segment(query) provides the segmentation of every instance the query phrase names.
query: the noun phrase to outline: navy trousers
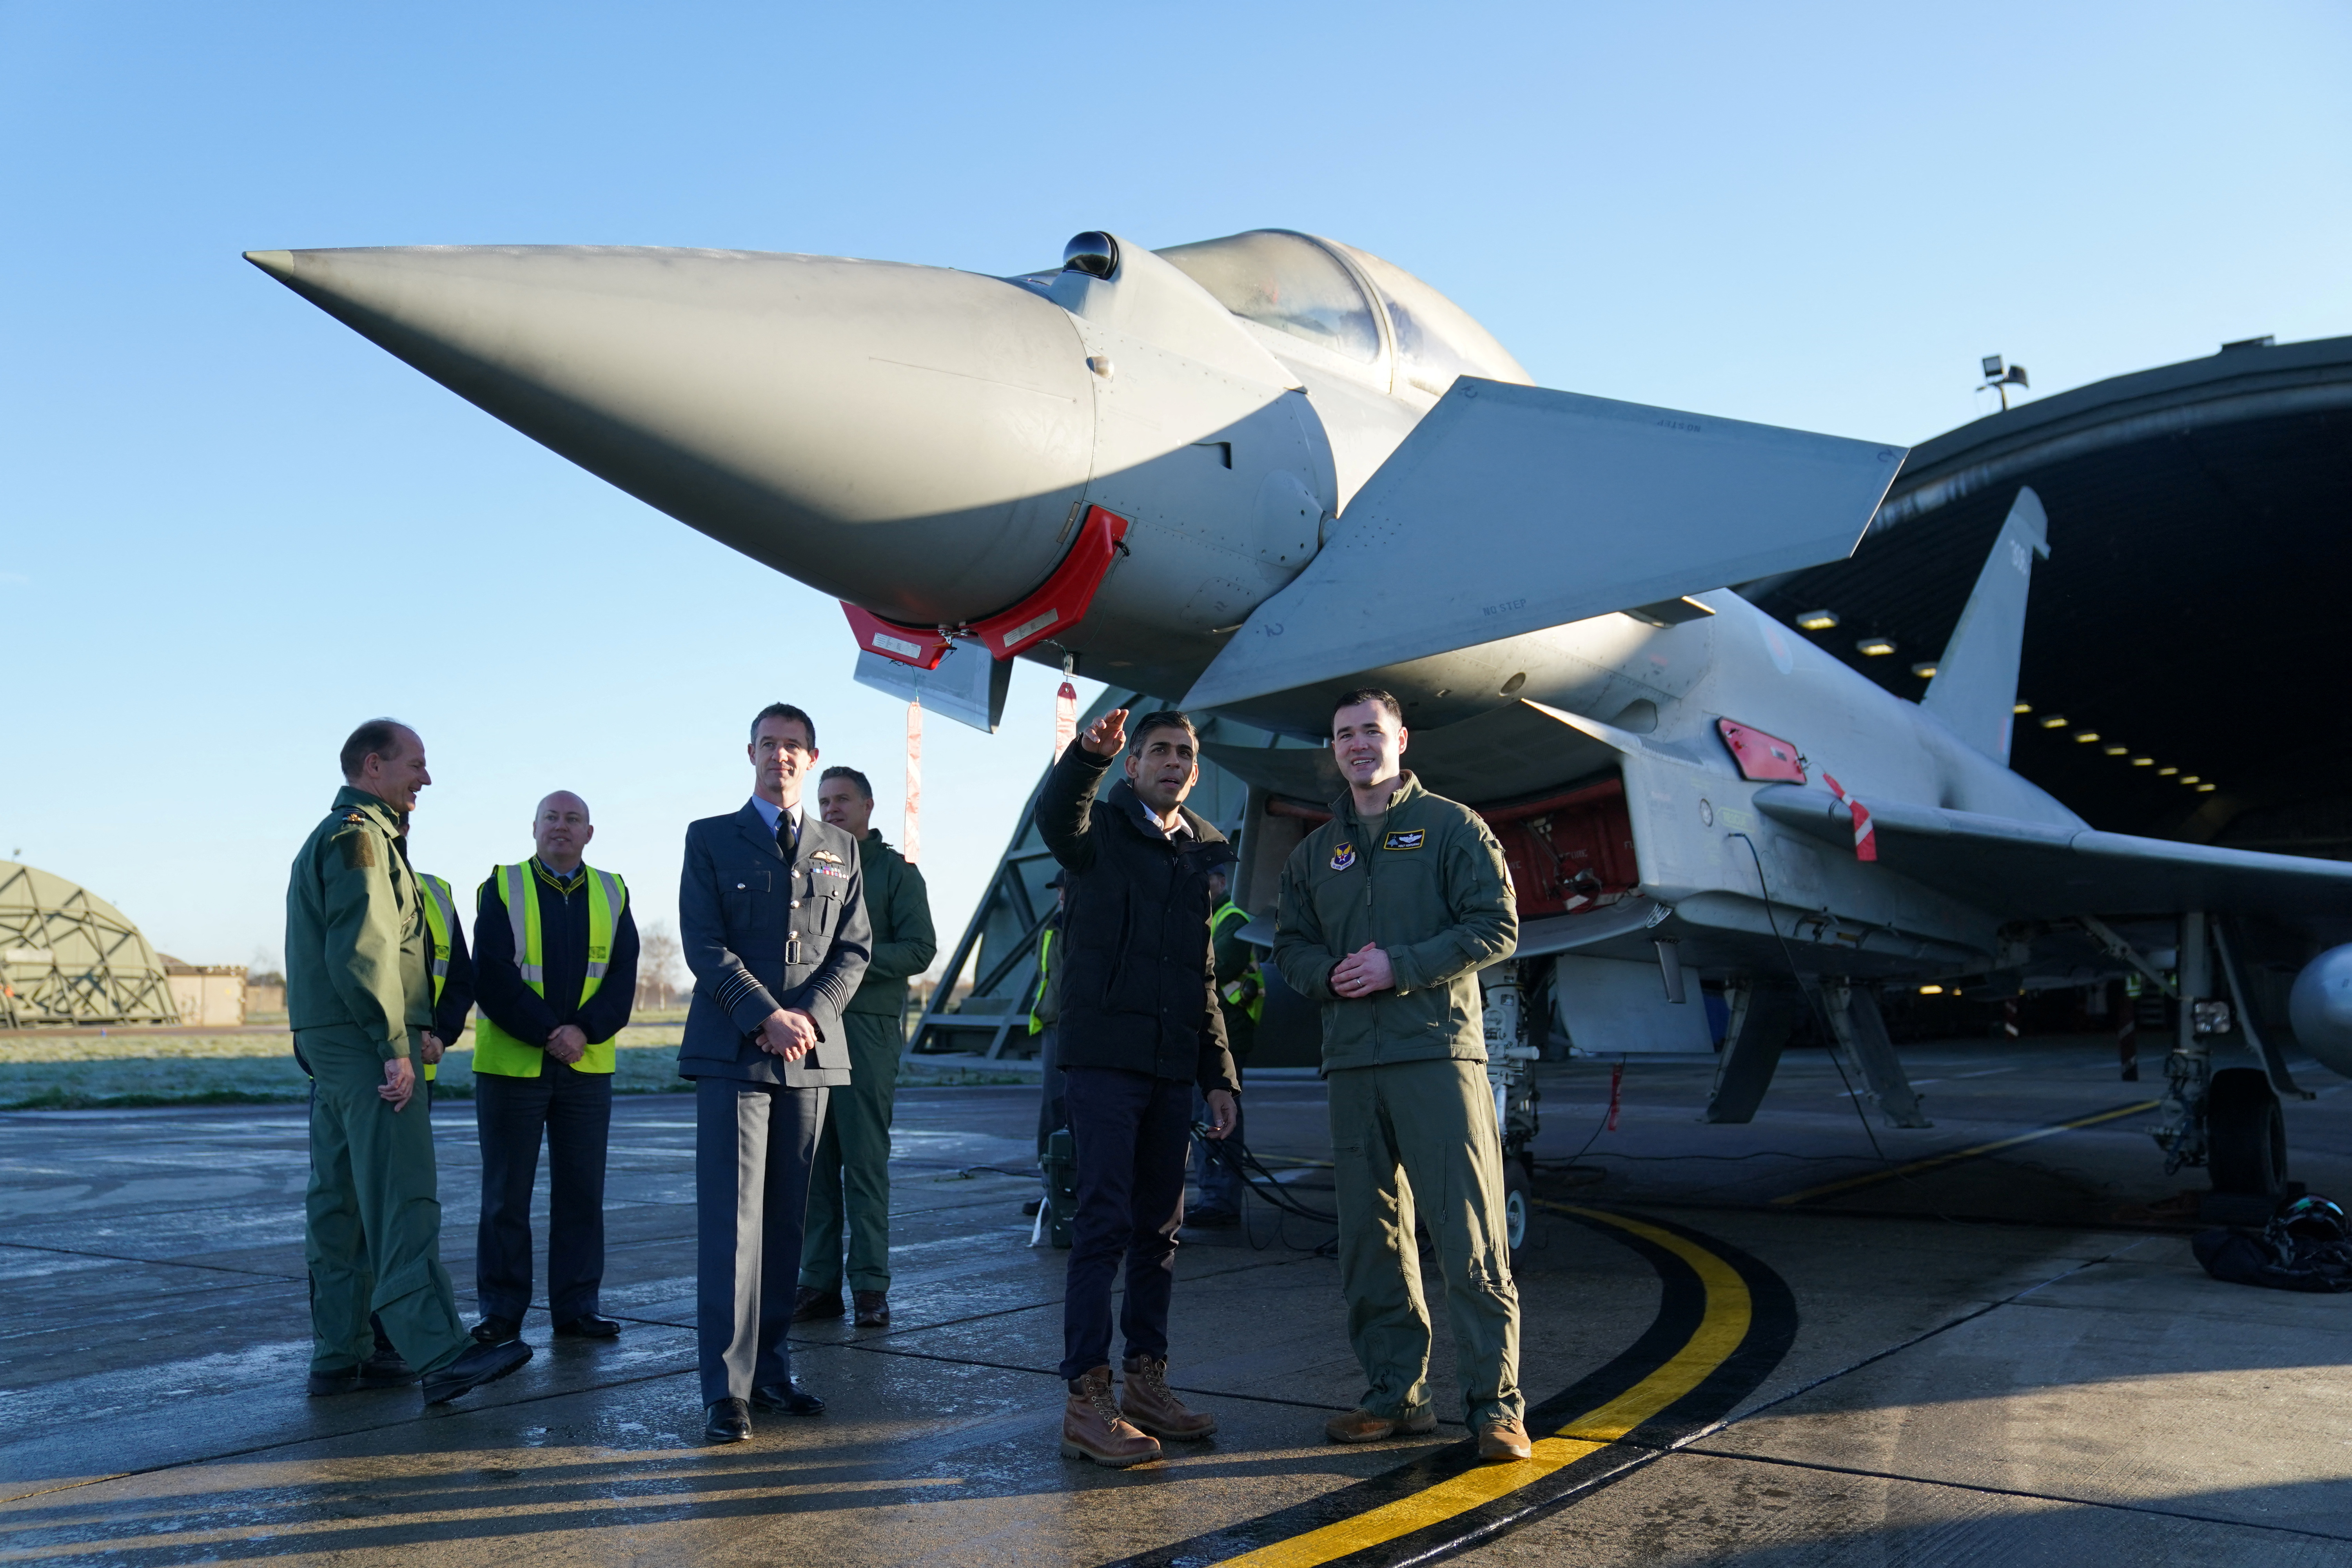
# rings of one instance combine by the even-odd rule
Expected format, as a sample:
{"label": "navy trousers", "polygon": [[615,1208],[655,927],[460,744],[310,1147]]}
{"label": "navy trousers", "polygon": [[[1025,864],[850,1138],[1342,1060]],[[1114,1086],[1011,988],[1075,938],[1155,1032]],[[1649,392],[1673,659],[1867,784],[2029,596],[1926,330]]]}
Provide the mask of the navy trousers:
{"label": "navy trousers", "polygon": [[551,1319],[559,1324],[598,1312],[604,1260],[604,1199],[613,1092],[613,1074],[582,1072],[550,1058],[537,1079],[476,1073],[475,1107],[482,1161],[482,1193],[477,1247],[477,1296],[480,1312],[520,1321],[531,1302],[533,1268],[530,1209],[543,1134],[549,1161],[548,1301]]}
{"label": "navy trousers", "polygon": [[1064,1379],[1074,1379],[1108,1363],[1112,1327],[1110,1297],[1124,1256],[1125,1298],[1118,1322],[1128,1356],[1166,1356],[1177,1232],[1182,1221],[1192,1085],[1115,1068],[1071,1067],[1063,1070],[1068,1121],[1075,1144],[1076,1202],[1066,1287]]}
{"label": "navy trousers", "polygon": [[803,1251],[803,1224],[812,1162],[826,1110],[828,1092],[824,1088],[798,1089],[724,1079],[696,1079],[698,1366],[704,1405],[730,1397],[748,1399],[753,1388],[790,1384],[791,1367],[787,1338]]}

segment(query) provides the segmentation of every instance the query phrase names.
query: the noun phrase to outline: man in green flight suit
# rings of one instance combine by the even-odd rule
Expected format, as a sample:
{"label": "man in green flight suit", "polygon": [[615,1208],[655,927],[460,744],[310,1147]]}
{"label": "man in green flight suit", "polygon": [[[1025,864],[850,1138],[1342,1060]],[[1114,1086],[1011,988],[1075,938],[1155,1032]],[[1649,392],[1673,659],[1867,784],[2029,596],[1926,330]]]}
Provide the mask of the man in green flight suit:
{"label": "man in green flight suit", "polygon": [[374,1353],[373,1311],[403,1360],[422,1371],[425,1403],[440,1404],[509,1374],[530,1358],[528,1346],[475,1344],[459,1320],[450,1280],[438,1258],[439,1212],[432,1130],[423,1103],[410,1107],[419,1087],[415,1063],[435,1022],[423,891],[406,857],[406,822],[420,790],[431,783],[420,737],[394,721],[374,719],[355,729],[340,753],[345,784],[294,861],[289,878],[286,943],[289,1016],[298,1052],[313,1075],[306,1237],[314,1331],[311,1384],[350,1376]]}
{"label": "man in green flight suit", "polygon": [[1478,970],[1516,952],[1518,918],[1501,847],[1475,812],[1425,791],[1400,763],[1408,739],[1394,696],[1360,689],[1335,703],[1332,755],[1350,787],[1333,803],[1331,821],[1306,836],[1285,865],[1273,959],[1292,988],[1322,1005],[1323,1058],[1333,1142],[1341,1279],[1350,1339],[1370,1384],[1360,1408],[1327,1422],[1327,1436],[1342,1444],[1430,1431],[1436,1422],[1425,1379],[1432,1334],[1414,1241],[1417,1207],[1437,1245],[1466,1417],[1486,1461],[1526,1460],[1531,1454],[1517,1379],[1518,1310],[1506,1241],[1501,1142],[1487,1080]]}
{"label": "man in green flight suit", "polygon": [[936,954],[937,942],[922,874],[869,826],[875,801],[865,773],[837,765],[822,773],[817,799],[822,821],[848,832],[857,842],[866,912],[872,926],[872,953],[863,981],[842,1012],[851,1056],[851,1083],[832,1094],[811,1169],[795,1321],[842,1317],[844,1212],[847,1221],[847,1276],[857,1327],[888,1325],[889,1142],[898,1062],[904,1046],[908,979],[927,968]]}

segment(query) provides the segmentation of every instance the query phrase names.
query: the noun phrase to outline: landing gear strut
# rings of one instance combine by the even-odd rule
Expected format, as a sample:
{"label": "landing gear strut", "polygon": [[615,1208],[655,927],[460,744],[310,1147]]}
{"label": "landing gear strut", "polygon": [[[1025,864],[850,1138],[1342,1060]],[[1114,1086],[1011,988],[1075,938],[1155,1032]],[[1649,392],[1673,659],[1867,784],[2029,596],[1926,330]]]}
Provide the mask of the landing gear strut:
{"label": "landing gear strut", "polygon": [[1515,1265],[1530,1231],[1532,1211],[1530,1145],[1539,1128],[1539,1094],[1533,1081],[1533,1063],[1540,1057],[1540,1048],[1532,1043],[1519,960],[1507,960],[1480,971],[1488,1082],[1495,1097],[1496,1122],[1502,1143],[1505,1184],[1503,1225]]}

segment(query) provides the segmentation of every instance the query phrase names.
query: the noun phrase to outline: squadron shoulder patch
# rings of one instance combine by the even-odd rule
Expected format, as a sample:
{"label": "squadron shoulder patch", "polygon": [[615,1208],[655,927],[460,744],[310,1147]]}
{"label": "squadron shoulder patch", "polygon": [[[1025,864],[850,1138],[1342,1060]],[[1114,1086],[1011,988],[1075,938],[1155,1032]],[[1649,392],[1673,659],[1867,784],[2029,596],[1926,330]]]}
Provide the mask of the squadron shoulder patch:
{"label": "squadron shoulder patch", "polygon": [[1381,846],[1384,850],[1417,850],[1424,846],[1427,829],[1388,832]]}
{"label": "squadron shoulder patch", "polygon": [[364,833],[340,836],[339,841],[342,861],[346,869],[360,869],[373,868],[376,861],[373,837]]}
{"label": "squadron shoulder patch", "polygon": [[1337,846],[1328,862],[1329,868],[1335,871],[1345,871],[1356,864],[1357,853],[1352,844],[1344,842]]}

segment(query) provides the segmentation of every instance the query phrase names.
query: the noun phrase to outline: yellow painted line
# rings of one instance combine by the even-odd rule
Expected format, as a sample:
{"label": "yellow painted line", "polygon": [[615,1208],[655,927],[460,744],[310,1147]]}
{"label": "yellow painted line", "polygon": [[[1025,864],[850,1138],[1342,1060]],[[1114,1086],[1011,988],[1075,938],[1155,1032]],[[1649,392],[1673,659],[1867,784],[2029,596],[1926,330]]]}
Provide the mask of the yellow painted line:
{"label": "yellow painted line", "polygon": [[1772,1205],[1791,1205],[1921,1173],[2062,1133],[2157,1109],[2159,1101],[2141,1101],[1998,1141],[1926,1158],[1900,1166],[1833,1182],[1769,1200]]}
{"label": "yellow painted line", "polygon": [[1224,1568],[1311,1568],[1412,1533],[1496,1500],[1610,1445],[1692,1391],[1738,1348],[1748,1331],[1752,1308],[1748,1287],[1729,1263],[1680,1236],[1618,1215],[1538,1200],[1541,1207],[1615,1226],[1675,1254],[1693,1268],[1705,1286],[1706,1305],[1692,1337],[1670,1359],[1624,1393],[1534,1443],[1529,1460],[1479,1467],[1408,1497],[1226,1561]]}

